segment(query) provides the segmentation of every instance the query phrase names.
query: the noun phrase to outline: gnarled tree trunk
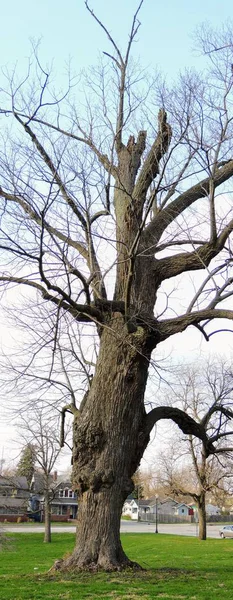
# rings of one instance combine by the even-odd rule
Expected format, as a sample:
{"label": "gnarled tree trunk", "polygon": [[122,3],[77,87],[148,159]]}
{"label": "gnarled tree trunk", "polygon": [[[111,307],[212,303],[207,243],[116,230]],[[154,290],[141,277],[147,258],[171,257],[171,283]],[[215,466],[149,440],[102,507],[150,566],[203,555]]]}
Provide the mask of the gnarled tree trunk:
{"label": "gnarled tree trunk", "polygon": [[139,463],[148,440],[148,435],[145,431],[145,410],[143,400],[147,378],[150,355],[150,339],[140,327],[133,336],[128,334],[121,315],[115,312],[111,320],[111,327],[102,332],[100,351],[95,376],[86,401],[74,423],[73,478],[74,487],[78,492],[78,510],[77,545],[71,557],[63,563],[63,567],[82,568],[103,568],[107,570],[118,569],[132,564],[123,552],[120,540],[120,520],[124,501],[133,488],[132,477]]}

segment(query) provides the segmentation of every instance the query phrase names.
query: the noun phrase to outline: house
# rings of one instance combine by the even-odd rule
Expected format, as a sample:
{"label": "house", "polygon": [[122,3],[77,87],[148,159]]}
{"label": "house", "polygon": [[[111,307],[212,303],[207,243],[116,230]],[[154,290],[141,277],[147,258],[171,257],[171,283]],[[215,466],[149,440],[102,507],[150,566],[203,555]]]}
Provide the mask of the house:
{"label": "house", "polygon": [[188,505],[184,503],[177,503],[177,504],[173,509],[173,514],[177,516],[188,516],[193,514],[192,511]]}
{"label": "house", "polygon": [[151,499],[150,504],[150,513],[155,514],[157,510],[160,515],[173,515],[182,517],[186,517],[192,514],[190,510],[190,506],[184,503],[181,503],[171,498],[165,498],[167,499],[157,500],[157,509],[156,508],[156,499]]}
{"label": "house", "polygon": [[219,515],[221,514],[221,510],[218,506],[208,503],[206,505],[206,515],[209,516],[215,515]]}
{"label": "house", "polygon": [[142,517],[144,517],[142,516],[151,512],[150,500],[146,499],[140,499],[138,502],[139,512],[139,516]]}
{"label": "house", "polygon": [[138,501],[130,496],[126,499],[126,500],[123,506],[122,516],[125,517],[129,517],[133,520],[138,520],[139,515],[138,506]]}
{"label": "house", "polygon": [[20,519],[22,521],[28,521],[28,516],[27,511],[30,492],[26,477],[20,476],[0,476],[0,521],[2,522],[6,520],[8,521],[15,522]]}
{"label": "house", "polygon": [[124,504],[123,509],[122,516],[128,516],[133,520],[138,520],[142,519],[146,515],[151,513],[151,505],[150,507],[151,500],[145,499],[136,499],[129,496],[126,500]]}
{"label": "house", "polygon": [[[63,481],[61,476],[59,479],[56,472],[49,476],[49,489],[50,503],[51,517],[53,521],[66,521],[76,518],[78,505],[77,502],[77,496],[73,490],[70,481]],[[43,473],[39,472],[36,472],[33,477],[31,485],[30,504],[30,508],[31,516],[34,520],[43,521],[44,515],[44,480]]]}
{"label": "house", "polygon": [[[76,519],[78,506],[77,499],[77,495],[72,489],[70,481],[61,481],[57,485],[54,497],[51,503],[51,512],[53,520],[65,520]],[[62,517],[62,519],[56,518],[58,517]]]}
{"label": "house", "polygon": [[[208,503],[207,503],[205,508],[206,512],[206,516],[208,517],[220,515],[222,511],[221,510],[218,506]],[[196,505],[197,504],[193,503],[189,505],[191,506],[195,515],[199,514],[198,513],[198,510]]]}
{"label": "house", "polygon": [[170,498],[162,499],[155,498],[139,500],[133,498],[129,496],[124,503],[122,515],[125,516],[129,516],[133,520],[139,520],[144,518],[148,520],[149,515],[153,516],[153,520],[156,516],[168,516],[184,517],[191,516],[193,513],[189,506],[184,503],[181,503]]}

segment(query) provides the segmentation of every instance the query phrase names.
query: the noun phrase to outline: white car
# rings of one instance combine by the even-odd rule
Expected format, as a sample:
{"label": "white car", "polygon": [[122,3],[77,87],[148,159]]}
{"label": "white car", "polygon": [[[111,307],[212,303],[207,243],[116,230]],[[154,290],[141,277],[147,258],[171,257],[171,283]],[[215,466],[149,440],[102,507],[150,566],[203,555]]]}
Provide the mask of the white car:
{"label": "white car", "polygon": [[233,525],[228,525],[224,526],[220,529],[219,534],[221,538],[232,537],[233,539]]}

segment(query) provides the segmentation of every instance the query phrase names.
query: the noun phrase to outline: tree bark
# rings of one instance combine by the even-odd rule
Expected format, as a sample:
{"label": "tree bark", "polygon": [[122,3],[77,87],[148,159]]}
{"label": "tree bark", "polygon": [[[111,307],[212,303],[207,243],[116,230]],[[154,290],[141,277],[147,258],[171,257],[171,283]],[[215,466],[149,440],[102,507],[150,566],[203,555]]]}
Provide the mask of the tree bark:
{"label": "tree bark", "polygon": [[51,541],[51,522],[50,503],[49,493],[48,489],[45,489],[44,496],[44,521],[45,525],[44,536],[44,542],[46,543],[50,543]]}
{"label": "tree bark", "polygon": [[207,536],[206,517],[205,495],[205,494],[204,490],[197,499],[198,514],[199,524],[199,539],[202,540],[206,540]]}
{"label": "tree bark", "polygon": [[129,336],[121,314],[115,313],[111,319],[111,327],[105,328],[101,336],[100,351],[96,371],[90,391],[74,423],[73,476],[73,487],[78,491],[78,518],[76,547],[70,558],[59,565],[59,568],[116,570],[135,565],[126,557],[120,542],[120,520],[124,501],[133,488],[132,476],[139,464],[148,440],[148,433],[144,433],[146,416],[143,400],[147,378],[151,350],[149,337],[141,327],[135,334]]}

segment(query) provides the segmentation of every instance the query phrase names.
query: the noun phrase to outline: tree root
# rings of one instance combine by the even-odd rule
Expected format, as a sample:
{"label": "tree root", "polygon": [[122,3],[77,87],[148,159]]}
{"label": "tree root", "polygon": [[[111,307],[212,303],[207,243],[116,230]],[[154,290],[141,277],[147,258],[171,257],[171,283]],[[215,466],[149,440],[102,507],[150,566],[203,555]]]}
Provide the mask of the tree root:
{"label": "tree root", "polygon": [[139,564],[135,562],[128,559],[121,562],[112,562],[108,559],[100,562],[102,563],[92,561],[88,562],[88,561],[75,560],[74,557],[69,557],[68,559],[64,559],[56,560],[53,566],[49,569],[49,573],[62,572],[70,572],[74,573],[83,572],[90,572],[94,573],[101,572],[118,572],[130,570],[133,571],[142,571],[143,569]]}

